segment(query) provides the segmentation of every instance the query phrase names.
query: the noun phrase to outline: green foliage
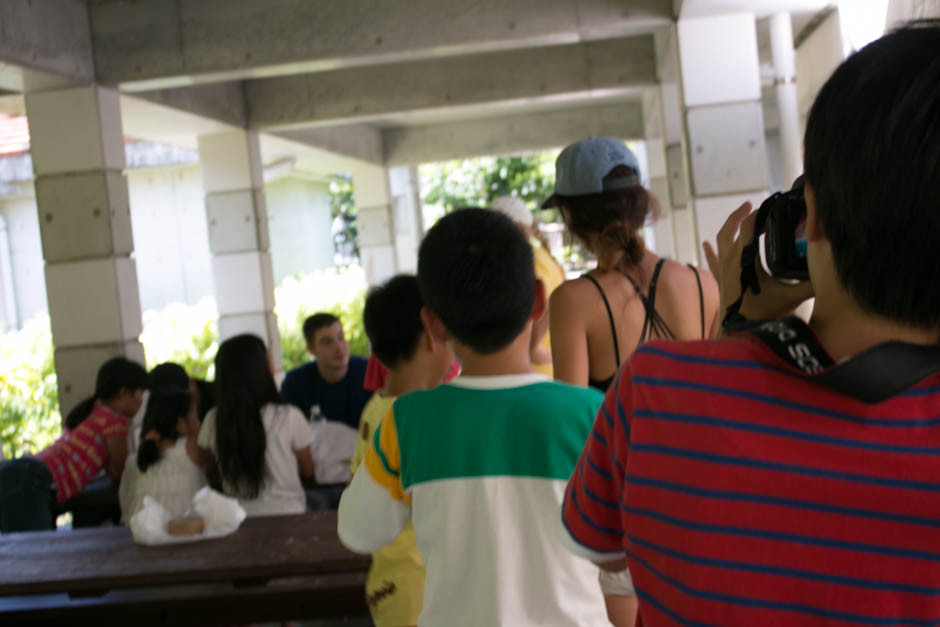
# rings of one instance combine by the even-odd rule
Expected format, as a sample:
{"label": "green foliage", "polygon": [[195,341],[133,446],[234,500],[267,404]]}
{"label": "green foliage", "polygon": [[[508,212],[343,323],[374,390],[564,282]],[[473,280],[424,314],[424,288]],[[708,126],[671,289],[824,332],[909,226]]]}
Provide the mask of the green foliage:
{"label": "green foliage", "polygon": [[275,311],[277,315],[285,371],[294,368],[310,359],[302,332],[303,321],[309,316],[320,311],[332,313],[340,317],[352,354],[366,356],[369,352],[368,343],[362,323],[362,313],[365,296],[366,285],[364,272],[358,265],[344,268],[322,270],[303,276],[286,278],[275,291]]}
{"label": "green foliage", "polygon": [[[537,210],[543,201],[552,195],[554,187],[554,162],[558,152],[550,151],[526,155],[507,157],[485,157],[424,164],[419,169],[423,197],[425,228],[429,228],[440,217],[458,208],[472,206],[484,207],[497,197],[511,195],[521,198],[530,210],[535,210],[536,224],[562,223],[557,209]],[[587,259],[592,256],[563,230],[564,235],[551,250],[567,269],[587,267]]]}
{"label": "green foliage", "polygon": [[161,310],[149,310],[143,313],[143,332],[139,338],[145,349],[148,370],[161,363],[172,362],[180,364],[192,377],[211,380],[214,378],[214,357],[218,348],[217,335],[217,308],[213,297],[206,297],[193,306],[175,302]]}
{"label": "green foliage", "polygon": [[333,236],[335,251],[339,258],[338,263],[352,263],[359,259],[358,239],[358,233],[356,221],[356,213],[351,176],[336,178],[329,185],[331,214],[334,220]]}
{"label": "green foliage", "polygon": [[[0,334],[0,443],[5,458],[10,458],[37,452],[53,442],[62,433],[49,316],[43,315],[29,320],[21,330]],[[304,276],[286,278],[276,289],[275,296],[285,371],[309,360],[302,334],[302,323],[307,316],[318,311],[331,311],[341,319],[353,354],[368,355],[368,344],[362,323],[362,314],[366,287],[364,273],[357,265],[346,268],[320,271]],[[217,311],[214,299],[209,297],[194,305],[172,304],[159,311],[149,310],[143,314],[144,329],[140,339],[145,348],[148,369],[162,362],[171,361],[181,364],[192,376],[212,380],[214,376],[214,359],[217,348]]]}
{"label": "green foliage", "polygon": [[536,209],[541,202],[552,194],[554,183],[554,151],[509,157],[487,157],[423,164],[419,169],[424,204],[438,217],[457,208],[471,206],[485,206],[495,198],[505,195],[515,195],[524,200],[530,209]]}
{"label": "green foliage", "polygon": [[37,452],[55,440],[61,432],[61,418],[58,405],[58,394],[53,359],[53,349],[49,317],[44,315],[35,317],[28,321],[21,330],[6,333],[0,336],[0,441],[5,458],[10,458]]}

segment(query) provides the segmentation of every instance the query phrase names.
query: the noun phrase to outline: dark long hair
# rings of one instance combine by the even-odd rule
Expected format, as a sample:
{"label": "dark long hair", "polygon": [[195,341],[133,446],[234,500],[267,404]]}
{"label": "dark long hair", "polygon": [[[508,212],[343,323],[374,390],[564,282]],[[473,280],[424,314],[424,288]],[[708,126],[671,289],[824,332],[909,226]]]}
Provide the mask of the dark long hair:
{"label": "dark long hair", "polygon": [[145,437],[154,430],[163,439],[176,441],[178,437],[177,425],[179,419],[185,417],[191,407],[192,397],[186,389],[174,387],[156,389],[152,391],[148,400],[141,431],[144,436],[138,450],[137,460],[138,468],[143,472],[161,459],[161,453],[159,443],[154,439]]}
{"label": "dark long hair", "polygon": [[216,390],[216,451],[220,475],[237,497],[256,498],[265,481],[264,468],[266,437],[261,414],[262,407],[267,403],[283,403],[268,365],[268,355],[263,341],[255,335],[244,334],[228,339],[222,343],[215,358]]}
{"label": "dark long hair", "polygon": [[123,357],[116,357],[104,363],[99,369],[97,374],[94,394],[77,405],[70,411],[65,420],[65,427],[70,430],[77,428],[91,413],[96,401],[107,400],[116,397],[123,388],[132,393],[139,390],[148,388],[148,377],[144,367]]}
{"label": "dark long hair", "polygon": [[[624,271],[640,262],[645,251],[645,244],[639,232],[650,216],[658,217],[659,209],[656,199],[638,184],[627,188],[610,190],[599,193],[579,196],[559,196],[561,212],[568,230],[587,245],[593,238],[596,249],[623,250],[624,256],[618,264],[618,270]],[[605,180],[637,175],[631,167],[621,165],[614,168],[605,176]],[[602,250],[592,250],[596,255]]]}

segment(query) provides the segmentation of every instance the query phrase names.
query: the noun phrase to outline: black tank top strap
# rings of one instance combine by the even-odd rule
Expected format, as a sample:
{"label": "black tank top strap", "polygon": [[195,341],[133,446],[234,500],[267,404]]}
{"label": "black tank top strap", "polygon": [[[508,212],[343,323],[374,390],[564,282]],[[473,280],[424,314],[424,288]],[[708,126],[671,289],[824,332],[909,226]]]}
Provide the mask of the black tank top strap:
{"label": "black tank top strap", "polygon": [[702,339],[706,339],[706,337],[704,303],[703,289],[700,275],[697,268],[691,264],[687,265],[694,272],[698,290],[700,309],[700,315]]}
{"label": "black tank top strap", "polygon": [[672,339],[676,337],[665,321],[655,309],[655,301],[659,275],[666,259],[660,259],[655,266],[653,275],[650,284],[648,295],[642,298],[646,314],[643,328],[637,346],[639,346],[644,342],[652,337]]}
{"label": "black tank top strap", "polygon": [[619,344],[616,331],[614,318],[607,298],[598,282],[589,274],[584,274],[583,277],[588,279],[596,287],[602,298],[608,315],[612,335],[615,358],[615,369],[619,368],[620,362]]}

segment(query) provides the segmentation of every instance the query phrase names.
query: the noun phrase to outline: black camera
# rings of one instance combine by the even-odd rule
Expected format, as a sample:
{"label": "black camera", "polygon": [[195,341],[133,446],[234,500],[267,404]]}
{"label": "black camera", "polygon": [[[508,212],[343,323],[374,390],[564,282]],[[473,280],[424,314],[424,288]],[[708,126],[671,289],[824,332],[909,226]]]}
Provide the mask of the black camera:
{"label": "black camera", "polygon": [[791,279],[802,281],[809,280],[807,261],[807,242],[805,234],[807,212],[803,187],[803,177],[799,176],[789,191],[775,193],[764,201],[758,211],[758,222],[764,222],[765,241],[764,246],[766,262],[772,276],[776,278]]}

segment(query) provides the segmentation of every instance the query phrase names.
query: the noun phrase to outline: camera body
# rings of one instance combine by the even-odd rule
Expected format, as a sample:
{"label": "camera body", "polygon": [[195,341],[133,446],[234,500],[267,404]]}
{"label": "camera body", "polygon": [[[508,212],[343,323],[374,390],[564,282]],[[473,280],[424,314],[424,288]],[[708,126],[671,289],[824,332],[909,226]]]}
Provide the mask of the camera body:
{"label": "camera body", "polygon": [[778,278],[805,281],[809,279],[807,260],[807,245],[805,235],[806,206],[803,188],[803,177],[801,176],[794,183],[791,189],[785,192],[778,192],[769,197],[760,207],[759,212],[766,212],[764,249],[767,265],[773,277]]}

